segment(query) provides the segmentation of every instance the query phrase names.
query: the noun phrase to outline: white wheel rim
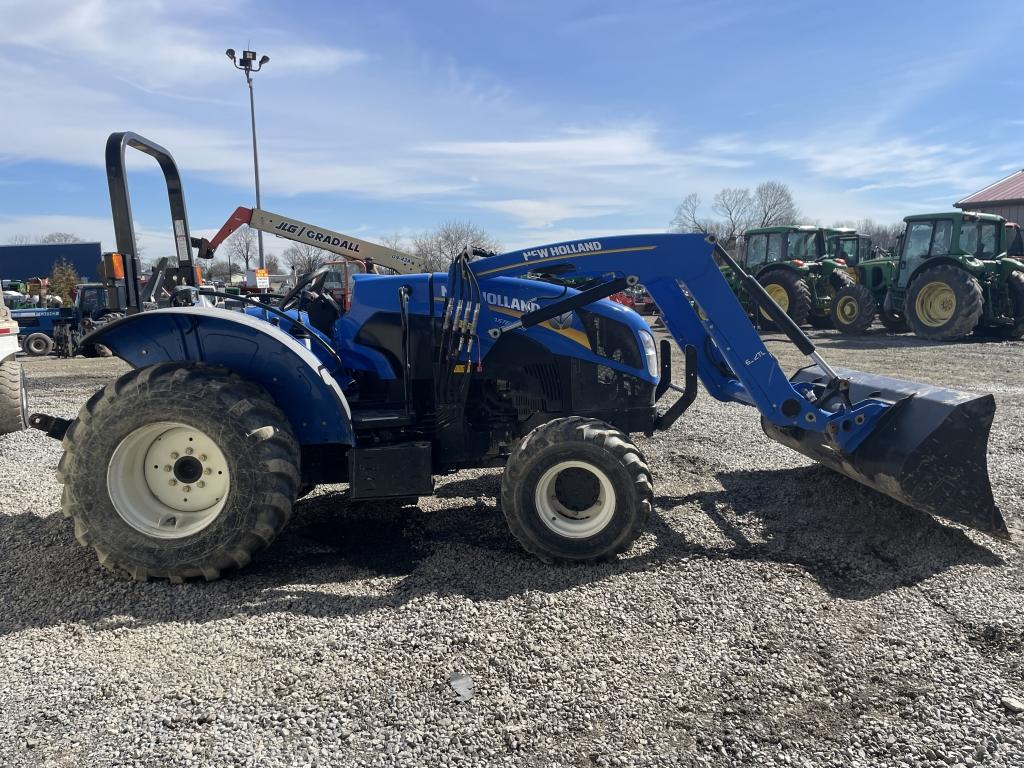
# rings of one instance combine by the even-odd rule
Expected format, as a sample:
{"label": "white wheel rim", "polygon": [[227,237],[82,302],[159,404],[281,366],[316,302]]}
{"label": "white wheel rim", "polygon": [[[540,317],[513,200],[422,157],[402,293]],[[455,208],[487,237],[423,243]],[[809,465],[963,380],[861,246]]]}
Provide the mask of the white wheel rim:
{"label": "white wheel rim", "polygon": [[107,489],[115,510],[128,525],[147,536],[163,539],[177,539],[192,535],[209,526],[225,506],[230,489],[230,478],[226,457],[211,437],[192,426],[175,422],[158,422],[138,428],[121,441],[111,457],[107,472]]}
{"label": "white wheel rim", "polygon": [[[581,461],[572,460],[558,463],[544,472],[536,486],[535,497],[536,512],[546,527],[560,536],[572,539],[580,539],[594,536],[605,528],[613,517],[616,505],[616,494],[611,481],[604,472],[592,464]],[[582,470],[590,474],[596,482],[589,491],[585,491],[582,505],[579,499],[562,498],[560,494],[565,492],[558,482],[563,473],[573,469]]]}

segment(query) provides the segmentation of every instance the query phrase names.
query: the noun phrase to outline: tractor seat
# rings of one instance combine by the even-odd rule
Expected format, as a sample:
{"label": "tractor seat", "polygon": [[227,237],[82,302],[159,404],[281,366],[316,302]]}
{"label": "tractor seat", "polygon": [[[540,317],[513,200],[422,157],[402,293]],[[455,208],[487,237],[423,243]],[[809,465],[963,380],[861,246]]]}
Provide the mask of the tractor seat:
{"label": "tractor seat", "polygon": [[318,298],[307,304],[305,310],[308,316],[310,324],[329,338],[332,336],[335,323],[339,318],[339,313],[330,302],[321,297]]}

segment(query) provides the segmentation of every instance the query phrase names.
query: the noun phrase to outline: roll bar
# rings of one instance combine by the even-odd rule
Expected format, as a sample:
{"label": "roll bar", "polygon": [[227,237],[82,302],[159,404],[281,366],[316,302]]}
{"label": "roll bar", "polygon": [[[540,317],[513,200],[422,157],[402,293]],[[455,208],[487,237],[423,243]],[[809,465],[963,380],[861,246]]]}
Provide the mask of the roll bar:
{"label": "roll bar", "polygon": [[131,314],[142,311],[143,303],[139,288],[139,280],[141,269],[135,237],[132,212],[125,165],[125,149],[130,147],[154,158],[159,164],[165,179],[176,247],[177,268],[172,270],[176,284],[198,287],[196,277],[181,177],[173,157],[166,149],[136,133],[126,131],[112,133],[106,142],[105,159],[117,251],[122,254],[125,274],[125,312]]}

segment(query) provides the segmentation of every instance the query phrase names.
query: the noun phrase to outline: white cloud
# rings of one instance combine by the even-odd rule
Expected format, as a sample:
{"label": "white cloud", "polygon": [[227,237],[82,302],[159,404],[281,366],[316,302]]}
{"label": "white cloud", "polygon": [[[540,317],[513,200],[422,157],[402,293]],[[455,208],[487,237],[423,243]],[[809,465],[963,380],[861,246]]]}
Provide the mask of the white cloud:
{"label": "white cloud", "polygon": [[[107,218],[52,213],[16,216],[10,215],[0,215],[0,244],[9,242],[13,237],[23,235],[35,239],[48,233],[60,231],[74,234],[88,242],[100,242],[103,250],[107,251],[115,249],[112,220]],[[145,255],[161,256],[173,253],[173,240],[170,235],[170,224],[167,232],[138,228],[136,232],[137,244],[142,248]]]}
{"label": "white cloud", "polygon": [[[672,130],[642,115],[629,122],[584,122],[566,109],[517,90],[488,71],[460,65],[457,57],[417,50],[413,44],[399,63],[370,36],[352,36],[358,45],[334,45],[328,30],[263,27],[226,0],[108,0],[0,2],[0,102],[8,107],[0,121],[0,161],[42,160],[100,168],[105,137],[113,130],[132,129],[165,144],[180,162],[187,192],[197,177],[224,186],[233,203],[249,200],[252,178],[247,96],[241,76],[224,58],[223,49],[253,40],[253,47],[273,58],[256,85],[264,200],[304,194],[392,202],[441,218],[478,213],[507,241],[552,240],[595,234],[591,225],[614,219],[659,231],[682,196],[696,190],[708,198],[722,186],[751,186],[768,177],[790,182],[810,217],[880,215],[880,190],[919,188],[921,196],[936,197],[949,188],[951,200],[992,180],[992,169],[1006,165],[1006,147],[992,148],[891,130],[884,123],[926,88],[934,71],[927,60],[910,61],[894,86],[898,96],[885,95],[884,116],[858,122],[855,130],[818,124],[786,132],[768,123],[756,137],[699,122]],[[943,85],[955,79],[971,59],[957,55],[940,72]],[[211,225],[225,211],[190,211],[196,222]],[[132,168],[155,168],[150,160],[130,154]],[[590,18],[594,24],[619,23],[615,19]],[[732,23],[732,9],[715,18]],[[581,122],[565,124],[564,113]],[[735,114],[718,122],[727,127]]]}
{"label": "white cloud", "polygon": [[517,199],[482,201],[475,203],[477,207],[511,215],[519,220],[525,228],[543,228],[550,227],[556,222],[570,219],[591,218],[626,211],[633,207],[629,200],[609,198],[549,198],[547,199]]}
{"label": "white cloud", "polygon": [[[109,75],[153,89],[174,85],[187,88],[214,81],[224,81],[231,75],[230,66],[224,59],[223,37],[214,31],[233,28],[239,8],[234,4],[188,0],[124,2],[113,0],[37,0],[30,2],[3,2],[4,22],[0,27],[0,45],[34,51],[74,69],[90,66]],[[282,59],[273,66],[281,71],[330,74],[345,66],[365,61],[366,53],[358,49],[341,49],[307,41],[302,45],[283,44],[275,51]],[[262,35],[260,42],[273,48],[282,36],[271,29]]]}

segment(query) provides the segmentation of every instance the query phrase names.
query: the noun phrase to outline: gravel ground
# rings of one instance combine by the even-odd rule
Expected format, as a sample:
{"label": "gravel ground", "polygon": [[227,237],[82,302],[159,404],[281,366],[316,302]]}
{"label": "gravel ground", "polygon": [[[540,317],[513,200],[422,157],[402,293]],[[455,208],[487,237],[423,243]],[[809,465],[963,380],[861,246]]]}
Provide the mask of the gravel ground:
{"label": "gravel ground", "polygon": [[[0,439],[0,763],[12,766],[598,765],[1007,766],[1024,765],[1024,714],[1011,711],[1024,697],[1024,555],[1020,548],[912,512],[765,439],[750,408],[717,403],[703,393],[686,417],[666,434],[638,441],[656,473],[657,510],[647,533],[617,564],[551,568],[524,555],[509,536],[496,504],[498,472],[469,471],[438,479],[438,495],[402,511],[345,505],[338,487],[322,487],[298,505],[295,520],[264,557],[237,575],[213,584],[134,584],[101,571],[92,552],[79,547],[59,510],[58,444],[32,432]],[[875,335],[855,341],[819,331],[820,346],[834,364],[995,393],[999,405],[990,445],[990,466],[997,502],[1018,526],[1024,518],[1024,344],[939,345]],[[118,360],[26,361],[33,407],[69,417],[100,386],[124,368]],[[454,672],[472,676],[476,695],[461,703],[447,681]],[[769,345],[793,369],[799,358],[774,340]]]}

